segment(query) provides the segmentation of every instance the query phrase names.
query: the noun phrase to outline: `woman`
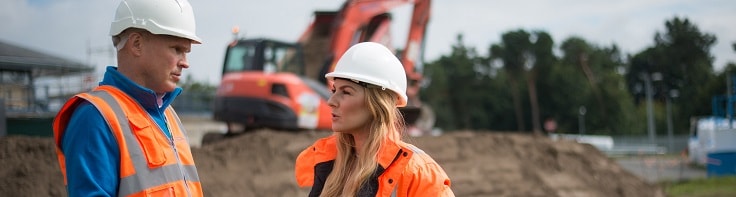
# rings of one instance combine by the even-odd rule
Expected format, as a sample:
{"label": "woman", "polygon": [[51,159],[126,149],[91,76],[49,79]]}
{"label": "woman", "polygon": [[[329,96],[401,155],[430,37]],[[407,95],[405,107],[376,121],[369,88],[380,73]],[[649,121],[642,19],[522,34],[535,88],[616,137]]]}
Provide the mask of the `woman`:
{"label": "woman", "polygon": [[402,117],[397,107],[402,107],[407,105],[406,86],[406,75],[403,67],[397,58],[381,44],[367,42],[354,45],[338,61],[334,72],[326,74],[326,78],[333,82],[332,90],[333,94],[328,101],[333,116],[332,128],[335,133],[328,137],[320,139],[300,153],[296,162],[296,175],[298,184],[303,187],[312,187],[309,196],[333,197],[344,196],[455,196],[450,188],[450,180],[440,166],[428,155],[416,147],[401,140],[401,134],[405,129]]}

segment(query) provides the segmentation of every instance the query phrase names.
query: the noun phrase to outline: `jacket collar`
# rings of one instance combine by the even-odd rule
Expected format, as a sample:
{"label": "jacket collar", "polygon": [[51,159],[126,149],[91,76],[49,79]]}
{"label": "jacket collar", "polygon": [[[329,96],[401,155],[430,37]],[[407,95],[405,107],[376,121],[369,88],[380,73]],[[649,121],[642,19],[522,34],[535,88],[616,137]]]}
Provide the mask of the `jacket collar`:
{"label": "jacket collar", "polygon": [[378,163],[384,168],[388,168],[389,165],[394,162],[394,161],[399,155],[400,151],[403,152],[407,152],[407,150],[401,150],[401,146],[398,144],[401,142],[397,142],[389,139],[385,139],[383,144],[379,150],[378,155]]}
{"label": "jacket collar", "polygon": [[155,110],[164,109],[170,105],[173,102],[174,98],[180,94],[182,90],[180,87],[175,88],[172,92],[165,93],[162,99],[162,105],[159,107],[157,100],[158,100],[157,96],[153,90],[140,86],[128,78],[117,71],[117,67],[112,66],[108,66],[104,75],[103,79],[98,85],[110,85],[118,88],[122,91],[134,98],[144,109],[149,110]]}

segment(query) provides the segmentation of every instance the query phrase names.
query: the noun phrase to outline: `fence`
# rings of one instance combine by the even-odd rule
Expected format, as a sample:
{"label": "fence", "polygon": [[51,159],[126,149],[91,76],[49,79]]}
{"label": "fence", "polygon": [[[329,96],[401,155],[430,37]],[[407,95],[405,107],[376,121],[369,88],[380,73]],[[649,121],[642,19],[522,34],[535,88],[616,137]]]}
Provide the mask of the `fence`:
{"label": "fence", "polygon": [[190,90],[186,89],[173,101],[172,105],[176,110],[180,114],[199,114],[204,115],[211,114],[213,110],[213,103],[215,94],[214,90]]}
{"label": "fence", "polygon": [[666,136],[662,136],[655,138],[652,142],[647,135],[633,136],[618,136],[596,135],[559,134],[552,134],[549,136],[553,139],[567,139],[576,141],[581,143],[585,143],[593,145],[601,151],[611,155],[640,155],[669,154],[677,154],[687,149],[689,135],[677,135],[670,138]]}
{"label": "fence", "polygon": [[674,135],[671,140],[668,136],[659,136],[655,137],[653,141],[649,139],[649,137],[645,135],[637,136],[612,136],[614,140],[614,149],[627,153],[636,154],[637,151],[642,152],[654,152],[672,154],[678,154],[687,149],[689,135],[678,134],[680,135]]}

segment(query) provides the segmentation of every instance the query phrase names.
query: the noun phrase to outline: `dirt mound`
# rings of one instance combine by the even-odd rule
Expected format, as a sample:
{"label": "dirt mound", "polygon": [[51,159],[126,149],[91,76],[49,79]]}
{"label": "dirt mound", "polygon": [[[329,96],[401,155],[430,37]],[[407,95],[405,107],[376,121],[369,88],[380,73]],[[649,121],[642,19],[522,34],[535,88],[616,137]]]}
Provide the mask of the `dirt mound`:
{"label": "dirt mound", "polygon": [[[407,140],[430,154],[440,163],[452,180],[452,188],[457,196],[583,196],[587,197],[604,196],[664,196],[660,186],[649,184],[628,172],[591,146],[565,141],[552,141],[545,137],[519,134],[459,131],[436,137],[420,137]],[[318,138],[330,134],[326,132],[308,132],[294,133],[262,130],[226,139],[192,149],[206,196],[306,196],[309,190],[296,187],[293,173],[294,161],[299,152]],[[0,170],[0,196],[66,196],[53,147],[53,140],[48,138],[6,137],[0,139],[0,162],[3,166]]]}
{"label": "dirt mound", "polygon": [[0,137],[0,196],[14,197],[27,196],[66,196],[66,190],[63,184],[63,177],[59,169],[59,165],[55,151],[54,143],[52,138],[45,138],[18,136],[9,136],[5,137]]}
{"label": "dirt mound", "polygon": [[664,196],[662,190],[656,185],[649,184],[627,171],[592,146],[568,141],[553,141],[546,137],[513,133],[465,132],[453,132],[441,137],[430,137],[416,138],[413,143],[435,158],[443,167],[452,180],[452,188],[458,196],[583,196],[587,197],[602,196]]}
{"label": "dirt mound", "polygon": [[199,148],[193,149],[193,153],[203,187],[205,196],[266,196],[307,196],[309,190],[299,188],[296,184],[294,173],[294,162],[300,152],[318,138],[326,135],[326,132],[312,132],[300,133],[278,132],[263,130],[226,139],[212,144],[206,144]]}

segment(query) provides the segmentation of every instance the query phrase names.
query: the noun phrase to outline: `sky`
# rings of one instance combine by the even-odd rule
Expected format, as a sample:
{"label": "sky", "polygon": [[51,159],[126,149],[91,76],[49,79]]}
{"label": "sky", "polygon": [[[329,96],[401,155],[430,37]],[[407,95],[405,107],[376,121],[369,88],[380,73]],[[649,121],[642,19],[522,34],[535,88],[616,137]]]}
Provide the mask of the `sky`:
{"label": "sky", "polygon": [[[571,36],[578,36],[595,45],[605,47],[615,44],[626,54],[635,54],[653,45],[655,33],[665,33],[665,21],[678,17],[688,19],[703,32],[717,36],[717,42],[711,49],[717,71],[729,62],[736,62],[736,54],[731,46],[736,40],[736,1],[726,0],[523,0],[433,0],[429,24],[426,35],[425,61],[433,61],[444,55],[449,54],[458,34],[462,34],[465,46],[475,48],[480,55],[487,55],[490,44],[499,43],[503,33],[520,29],[528,31],[542,30],[552,35],[557,45]],[[107,65],[115,65],[113,50],[108,33],[114,10],[121,0],[1,0],[0,5],[0,41],[10,43],[93,66],[99,79]],[[336,11],[345,0],[190,0],[194,10],[198,36],[204,40],[203,44],[193,46],[189,57],[190,68],[184,71],[184,75],[190,74],[196,80],[218,85],[226,46],[233,38],[231,29],[238,25],[242,36],[249,38],[262,37],[295,42],[312,20],[314,11]],[[394,47],[401,48],[405,42],[410,17],[411,5],[407,4],[391,11],[394,19],[391,29]]]}

